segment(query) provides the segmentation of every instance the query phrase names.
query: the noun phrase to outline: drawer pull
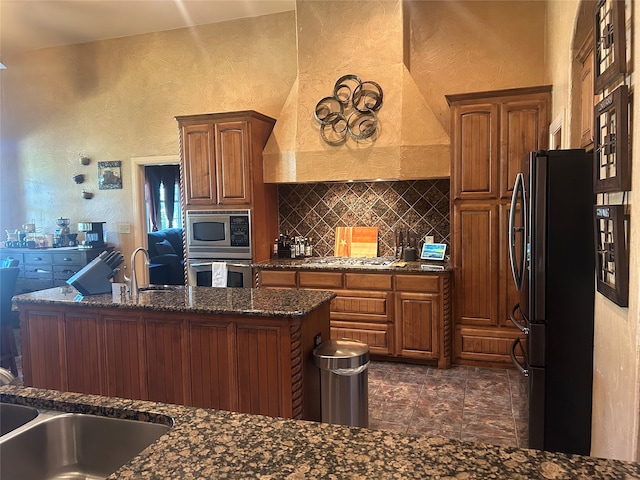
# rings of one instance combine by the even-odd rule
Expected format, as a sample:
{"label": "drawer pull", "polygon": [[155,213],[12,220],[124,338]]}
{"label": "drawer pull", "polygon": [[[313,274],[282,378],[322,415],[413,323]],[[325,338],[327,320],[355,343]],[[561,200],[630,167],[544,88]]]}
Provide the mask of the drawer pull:
{"label": "drawer pull", "polygon": [[44,260],[40,257],[36,257],[35,256],[34,261],[41,261]]}
{"label": "drawer pull", "polygon": [[64,260],[62,261],[68,261],[66,262],[73,261],[73,259],[68,257],[66,257],[62,259]]}
{"label": "drawer pull", "polygon": [[46,270],[39,268],[37,268],[33,271],[36,273],[51,273],[51,271]]}

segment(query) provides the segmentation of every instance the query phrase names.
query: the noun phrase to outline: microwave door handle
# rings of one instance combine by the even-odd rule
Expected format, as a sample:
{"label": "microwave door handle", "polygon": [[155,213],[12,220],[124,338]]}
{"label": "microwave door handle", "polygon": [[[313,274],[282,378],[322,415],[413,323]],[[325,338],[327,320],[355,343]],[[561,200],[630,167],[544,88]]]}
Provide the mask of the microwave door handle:
{"label": "microwave door handle", "polygon": [[[529,370],[520,364],[517,359],[515,353],[516,348],[521,342],[520,338],[516,338],[513,343],[511,347],[510,352],[511,359],[514,365],[518,370],[524,377],[529,377]],[[521,350],[526,364],[528,364],[524,350],[521,345]]]}
{"label": "microwave door handle", "polygon": [[[524,315],[521,310],[520,305],[519,303],[514,306],[510,315],[509,316],[510,321],[512,322],[514,326],[518,328],[523,334],[528,335],[530,330],[529,328],[523,325],[517,320],[516,321],[515,315],[516,311],[520,310],[524,318]],[[526,317],[525,320],[526,322]]]}
{"label": "microwave door handle", "polygon": [[[513,190],[509,215],[509,244],[510,264],[517,291],[522,290],[526,245],[526,211],[524,185],[524,177],[522,173],[518,173],[515,182]],[[523,233],[522,244],[523,250],[521,254],[519,270],[516,265],[516,233]],[[522,202],[521,217],[522,227],[515,227],[517,199],[519,193],[521,193]]]}

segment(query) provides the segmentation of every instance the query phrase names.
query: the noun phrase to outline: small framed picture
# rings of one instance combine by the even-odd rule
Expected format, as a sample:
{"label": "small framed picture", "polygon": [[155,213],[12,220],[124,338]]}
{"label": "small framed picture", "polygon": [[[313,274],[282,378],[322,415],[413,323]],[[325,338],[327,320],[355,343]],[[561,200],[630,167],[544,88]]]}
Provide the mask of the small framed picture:
{"label": "small framed picture", "polygon": [[99,189],[122,189],[121,165],[121,161],[106,161],[104,162],[98,162],[98,175]]}

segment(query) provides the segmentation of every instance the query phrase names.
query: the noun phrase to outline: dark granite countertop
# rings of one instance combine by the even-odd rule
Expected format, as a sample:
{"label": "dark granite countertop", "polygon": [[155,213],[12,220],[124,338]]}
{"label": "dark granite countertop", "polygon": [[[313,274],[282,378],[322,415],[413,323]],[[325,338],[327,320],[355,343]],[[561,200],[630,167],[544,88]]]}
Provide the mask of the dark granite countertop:
{"label": "dark granite countertop", "polygon": [[160,311],[217,314],[230,314],[279,317],[296,317],[305,315],[336,296],[334,292],[315,290],[295,290],[194,287],[176,286],[168,290],[151,290],[141,291],[137,297],[121,293],[122,284],[113,283],[113,293],[87,296],[83,296],[73,287],[65,286],[13,296],[13,301],[16,305],[25,304],[41,304],[109,308],[138,309]]}
{"label": "dark granite countertop", "polygon": [[640,478],[640,464],[582,456],[558,454],[533,450],[494,446],[446,439],[267,417],[148,402],[10,386],[0,387],[0,402],[28,404],[39,408],[81,413],[88,413],[164,423],[174,420],[174,428],[108,478],[112,479],[139,478],[192,479],[201,478],[255,478],[268,479],[285,478],[384,479],[388,478],[417,479],[620,479]]}
{"label": "dark granite countertop", "polygon": [[[451,271],[450,261],[437,262],[417,261],[413,261],[409,262],[398,260],[388,265],[365,266],[361,265],[350,265],[347,263],[319,263],[326,259],[331,259],[336,257],[310,257],[312,258],[292,259],[270,259],[272,260],[251,264],[255,268],[274,270],[283,269],[298,269],[332,271],[356,271],[362,273],[409,273],[413,274],[418,273],[430,274],[447,273]],[[389,258],[387,257],[377,257],[380,258]]]}

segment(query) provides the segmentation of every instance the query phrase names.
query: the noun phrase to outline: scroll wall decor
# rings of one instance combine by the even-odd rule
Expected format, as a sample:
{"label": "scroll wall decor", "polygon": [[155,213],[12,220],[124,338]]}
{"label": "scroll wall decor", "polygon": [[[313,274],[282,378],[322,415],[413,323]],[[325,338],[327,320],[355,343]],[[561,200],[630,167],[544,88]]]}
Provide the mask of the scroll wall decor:
{"label": "scroll wall decor", "polygon": [[377,112],[381,107],[383,100],[383,91],[378,83],[371,81],[363,81],[356,75],[351,74],[340,77],[335,83],[332,96],[322,98],[315,106],[314,117],[320,125],[321,138],[329,145],[336,146],[344,144],[349,137],[357,141],[371,138],[376,132],[378,124]]}
{"label": "scroll wall decor", "polygon": [[595,225],[597,288],[599,292],[623,308],[628,306],[629,272],[627,237],[628,216],[625,215],[625,205],[596,205],[594,213]]}

